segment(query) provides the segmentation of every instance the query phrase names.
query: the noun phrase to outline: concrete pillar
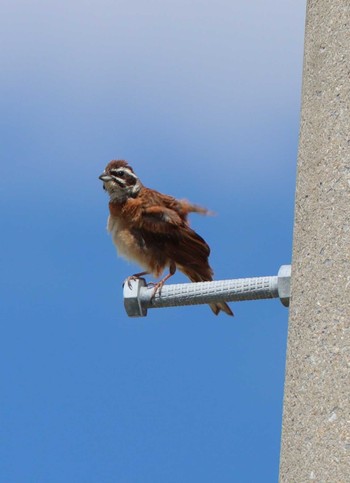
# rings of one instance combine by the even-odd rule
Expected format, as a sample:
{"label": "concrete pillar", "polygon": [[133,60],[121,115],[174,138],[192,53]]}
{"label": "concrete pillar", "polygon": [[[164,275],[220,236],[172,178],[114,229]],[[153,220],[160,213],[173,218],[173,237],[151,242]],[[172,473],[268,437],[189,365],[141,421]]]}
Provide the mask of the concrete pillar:
{"label": "concrete pillar", "polygon": [[280,471],[280,483],[302,483],[310,481],[321,483],[350,483],[350,0],[308,0],[305,41],[301,123],[298,163],[292,271],[292,293],[290,311]]}

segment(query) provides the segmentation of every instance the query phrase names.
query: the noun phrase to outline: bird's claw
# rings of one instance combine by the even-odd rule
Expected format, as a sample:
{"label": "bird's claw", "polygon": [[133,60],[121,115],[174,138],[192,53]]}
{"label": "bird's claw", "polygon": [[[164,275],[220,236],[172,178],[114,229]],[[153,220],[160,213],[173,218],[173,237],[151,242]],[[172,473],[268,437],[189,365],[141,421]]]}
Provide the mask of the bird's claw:
{"label": "bird's claw", "polygon": [[131,291],[132,288],[132,286],[131,282],[134,281],[138,280],[144,275],[148,274],[148,272],[140,272],[127,277],[124,281],[122,286],[124,287],[125,283],[127,283],[128,287]]}
{"label": "bird's claw", "polygon": [[132,287],[131,281],[135,281],[138,279],[135,277],[128,277],[127,282],[129,289],[133,288]]}
{"label": "bird's claw", "polygon": [[147,287],[152,287],[154,288],[150,300],[151,301],[153,300],[157,292],[161,295],[161,291],[165,281],[160,280],[162,281],[156,282],[149,282],[147,285]]}

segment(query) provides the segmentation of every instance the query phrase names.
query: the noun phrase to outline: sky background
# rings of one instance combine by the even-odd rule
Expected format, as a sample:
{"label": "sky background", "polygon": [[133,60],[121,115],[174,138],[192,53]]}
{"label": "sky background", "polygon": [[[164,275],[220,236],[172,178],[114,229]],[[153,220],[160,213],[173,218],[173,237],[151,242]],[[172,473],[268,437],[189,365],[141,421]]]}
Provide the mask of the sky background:
{"label": "sky background", "polygon": [[[288,311],[276,300],[232,304],[236,317],[214,316],[207,306],[150,310],[146,318],[128,319],[123,307],[121,282],[139,268],[117,257],[106,227],[107,197],[98,178],[110,158],[126,158],[147,187],[201,204],[218,213],[213,217],[191,216],[192,225],[212,247],[211,261],[216,279],[276,275],[280,265],[291,262],[293,215],[302,72],[305,0],[228,1],[167,0],[84,1],[4,0],[1,6],[0,50],[1,72],[1,301],[0,480],[7,483],[108,483],[275,482],[278,476]],[[187,281],[180,273],[172,281]]]}

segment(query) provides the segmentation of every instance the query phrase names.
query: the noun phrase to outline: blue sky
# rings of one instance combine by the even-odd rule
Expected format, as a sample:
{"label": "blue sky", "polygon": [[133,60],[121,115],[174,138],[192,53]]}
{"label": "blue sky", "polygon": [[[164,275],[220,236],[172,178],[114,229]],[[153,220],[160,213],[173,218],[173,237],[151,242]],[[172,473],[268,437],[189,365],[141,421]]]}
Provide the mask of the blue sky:
{"label": "blue sky", "polygon": [[[0,195],[2,227],[1,272],[1,449],[0,480],[8,482],[174,483],[183,482],[277,482],[288,311],[276,300],[234,304],[235,318],[213,315],[207,306],[150,310],[146,318],[129,319],[123,310],[121,283],[138,268],[117,257],[106,229],[107,200],[98,177],[108,160],[122,157],[130,162],[146,186],[204,205],[218,213],[211,218],[192,216],[192,225],[212,246],[211,262],[217,279],[277,274],[280,265],[290,263],[302,68],[305,2],[300,0],[232,1],[69,1],[16,0],[2,3],[1,28],[1,137],[2,179]],[[173,281],[187,281],[180,273]]]}

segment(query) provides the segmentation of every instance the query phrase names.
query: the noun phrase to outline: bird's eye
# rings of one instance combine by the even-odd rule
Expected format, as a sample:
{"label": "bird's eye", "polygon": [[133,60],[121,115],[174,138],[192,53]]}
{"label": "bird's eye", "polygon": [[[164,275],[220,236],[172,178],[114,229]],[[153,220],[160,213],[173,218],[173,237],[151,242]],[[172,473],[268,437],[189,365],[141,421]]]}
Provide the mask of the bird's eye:
{"label": "bird's eye", "polygon": [[111,173],[115,176],[120,178],[124,177],[124,173],[125,175],[124,171],[120,170],[119,171],[115,170],[111,171]]}

